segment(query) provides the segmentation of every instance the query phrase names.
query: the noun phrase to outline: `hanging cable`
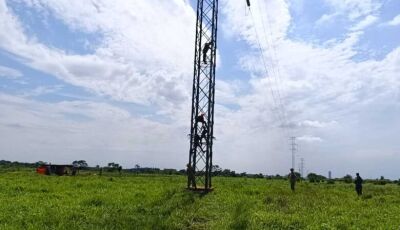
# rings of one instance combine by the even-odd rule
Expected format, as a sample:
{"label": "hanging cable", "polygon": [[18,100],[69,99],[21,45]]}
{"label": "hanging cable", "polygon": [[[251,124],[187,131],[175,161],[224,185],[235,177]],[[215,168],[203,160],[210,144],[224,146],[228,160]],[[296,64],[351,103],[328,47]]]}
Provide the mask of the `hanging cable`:
{"label": "hanging cable", "polygon": [[259,34],[256,27],[254,17],[250,7],[249,10],[256,36],[257,42],[258,47],[261,55],[261,60],[263,64],[264,70],[267,78],[271,83],[270,89],[273,101],[274,104],[278,111],[277,113],[279,118],[280,122],[284,128],[284,129],[287,133],[288,137],[290,134],[286,128],[287,128],[287,124],[286,117],[284,111],[283,104],[280,102],[276,102],[279,100],[278,91],[277,89],[275,94],[273,87],[272,89],[272,84],[273,84],[271,75],[268,70],[267,64],[266,64],[264,52],[261,45]]}
{"label": "hanging cable", "polygon": [[[284,127],[287,128],[289,133],[291,133],[291,129],[287,126],[289,125],[287,118],[286,110],[283,101],[281,92],[282,90],[282,80],[279,60],[277,56],[277,52],[273,41],[272,27],[270,18],[268,13],[265,13],[264,14],[263,7],[258,7],[259,12],[261,19],[261,23],[264,34],[264,36],[266,43],[269,48],[269,50],[272,50],[271,55],[271,68],[273,73],[272,75],[275,80],[276,84],[278,97],[280,106],[281,106],[282,111],[285,122]],[[266,14],[266,18],[269,26],[269,37],[267,34],[267,32],[265,28],[264,19],[263,15]],[[272,39],[270,43],[268,37]],[[275,59],[276,63],[273,63]]]}

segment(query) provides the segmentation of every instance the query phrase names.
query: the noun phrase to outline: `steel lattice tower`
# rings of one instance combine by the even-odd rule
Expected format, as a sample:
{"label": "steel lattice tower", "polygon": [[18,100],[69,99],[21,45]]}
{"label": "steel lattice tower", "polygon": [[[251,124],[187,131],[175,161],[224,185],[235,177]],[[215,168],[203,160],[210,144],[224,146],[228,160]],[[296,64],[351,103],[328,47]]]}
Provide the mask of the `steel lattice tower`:
{"label": "steel lattice tower", "polygon": [[215,73],[216,59],[217,37],[217,26],[218,0],[198,0],[197,5],[196,37],[195,42],[194,72],[193,79],[192,104],[191,111],[191,124],[190,141],[189,166],[193,171],[195,186],[191,181],[190,174],[188,177],[188,188],[194,188],[208,190],[212,187],[211,179],[213,147],[214,104],[215,92]]}

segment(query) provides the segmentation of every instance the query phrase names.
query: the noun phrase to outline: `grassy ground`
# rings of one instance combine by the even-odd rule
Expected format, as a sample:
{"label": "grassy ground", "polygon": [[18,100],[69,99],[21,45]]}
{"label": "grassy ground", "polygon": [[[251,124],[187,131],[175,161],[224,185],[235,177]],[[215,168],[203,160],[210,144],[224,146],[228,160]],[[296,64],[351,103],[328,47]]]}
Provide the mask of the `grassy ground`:
{"label": "grassy ground", "polygon": [[9,172],[0,174],[0,229],[400,229],[400,185],[378,185],[366,184],[364,188],[365,194],[361,198],[357,197],[351,184],[337,184],[332,185],[303,183],[298,184],[296,192],[292,194],[286,181],[270,181],[263,179],[231,178],[214,178],[215,190],[205,196],[184,190],[185,178],[181,176],[165,176],[105,175],[101,176],[87,175],[72,177],[45,176],[37,175],[32,172]]}

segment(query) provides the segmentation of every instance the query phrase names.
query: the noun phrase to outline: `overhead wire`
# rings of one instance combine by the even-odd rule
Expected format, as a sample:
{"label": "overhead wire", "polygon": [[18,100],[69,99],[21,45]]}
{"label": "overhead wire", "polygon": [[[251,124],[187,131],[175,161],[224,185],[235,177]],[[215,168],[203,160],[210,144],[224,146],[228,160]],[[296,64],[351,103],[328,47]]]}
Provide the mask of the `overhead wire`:
{"label": "overhead wire", "polygon": [[[273,43],[273,39],[271,39],[271,44],[270,44],[265,27],[263,17],[263,13],[262,8],[264,7],[259,7],[259,12],[262,20],[261,21],[262,28],[264,33],[265,40],[268,47],[273,51],[271,55],[271,68],[274,73],[272,76],[275,78],[277,87],[278,87],[278,95],[280,102],[281,105],[282,103],[282,97],[280,92],[281,88],[280,86],[281,82],[280,72],[279,65],[279,61],[277,57],[275,45]],[[267,16],[267,20],[269,24],[270,30],[270,37],[273,38],[272,29],[271,23],[270,23],[268,14],[266,14]],[[276,64],[273,62],[276,61]]]}
{"label": "overhead wire", "polygon": [[[286,128],[291,136],[293,136],[292,131],[289,126],[290,125],[288,121],[287,116],[286,106],[284,106],[284,100],[283,102],[281,91],[282,93],[282,79],[281,75],[280,64],[273,38],[274,38],[272,31],[273,30],[270,17],[268,13],[263,12],[264,7],[258,7],[261,19],[261,23],[264,34],[265,40],[267,44],[267,45],[272,52],[271,53],[271,68],[273,72],[273,75],[272,75],[276,82],[276,84],[278,95],[279,103],[282,110],[283,115],[285,123],[284,125],[283,123],[284,128]],[[263,14],[264,15],[266,15],[266,20],[269,26],[269,36],[267,35],[267,31],[265,27]],[[272,38],[270,43],[268,37]],[[275,61],[276,63],[273,62]]]}
{"label": "overhead wire", "polygon": [[[265,41],[267,46],[267,50],[271,50],[271,71],[269,71],[266,63],[263,49],[261,45],[259,33],[258,33],[254,17],[250,7],[248,7],[252,21],[254,30],[256,35],[257,42],[259,49],[266,76],[266,78],[270,80],[271,84],[270,88],[272,92],[274,91],[272,87],[273,83],[272,82],[272,77],[275,81],[277,100],[273,94],[273,100],[274,104],[278,109],[278,116],[280,120],[281,126],[283,128],[283,132],[286,134],[286,138],[284,138],[284,143],[294,136],[291,126],[288,121],[286,112],[285,108],[280,91],[281,91],[281,84],[282,80],[280,72],[279,63],[275,46],[273,43],[272,27],[268,13],[267,15],[267,21],[269,25],[270,29],[271,44],[269,44],[268,37],[265,27],[264,22],[263,14],[261,10],[263,8],[259,5],[259,12],[261,19],[261,23],[264,34]],[[277,60],[275,65],[274,60]]]}
{"label": "overhead wire", "polygon": [[[283,115],[285,123],[284,123],[283,127],[287,134],[289,139],[294,137],[293,131],[291,125],[288,121],[287,116],[286,110],[284,104],[281,93],[282,89],[282,79],[279,60],[274,42],[273,29],[270,16],[269,14],[264,12],[264,7],[261,6],[257,8],[261,18],[261,23],[264,34],[264,37],[269,50],[271,51],[271,69],[273,73],[273,77],[275,80],[278,94],[279,104],[282,110]],[[264,24],[264,19],[265,17],[269,27],[269,36]],[[268,38],[272,41],[270,43]],[[298,145],[296,150],[298,151]],[[263,16],[266,15],[266,17]]]}
{"label": "overhead wire", "polygon": [[[259,50],[261,58],[261,62],[262,62],[266,77],[270,82],[271,84],[269,87],[271,92],[272,98],[275,108],[277,108],[277,113],[281,124],[288,136],[290,136],[290,134],[287,128],[288,128],[288,124],[283,105],[282,101],[278,87],[278,85],[276,82],[275,84],[277,88],[275,91],[272,86],[274,83],[272,81],[273,75],[275,75],[276,74],[274,70],[275,69],[271,68],[272,72],[268,70],[268,67],[265,59],[265,55],[260,41],[260,37],[257,29],[256,26],[255,20],[251,9],[249,7],[249,12],[252,20],[253,26],[256,36],[257,43]],[[270,73],[274,72],[273,74]],[[274,81],[277,82],[277,80]]]}
{"label": "overhead wire", "polygon": [[[249,9],[249,12],[253,21],[253,27],[256,34],[257,42],[258,47],[262,58],[261,57],[261,61],[263,65],[266,76],[266,79],[270,81],[271,83],[271,80],[267,65],[264,57],[264,53],[259,38],[258,32],[255,26],[254,19],[251,9]],[[270,88],[269,86],[270,91],[274,106],[274,110],[276,110],[278,111],[277,115],[279,120],[280,120],[280,124],[284,122],[284,119],[278,106],[276,93],[272,87],[272,84],[270,84]]]}

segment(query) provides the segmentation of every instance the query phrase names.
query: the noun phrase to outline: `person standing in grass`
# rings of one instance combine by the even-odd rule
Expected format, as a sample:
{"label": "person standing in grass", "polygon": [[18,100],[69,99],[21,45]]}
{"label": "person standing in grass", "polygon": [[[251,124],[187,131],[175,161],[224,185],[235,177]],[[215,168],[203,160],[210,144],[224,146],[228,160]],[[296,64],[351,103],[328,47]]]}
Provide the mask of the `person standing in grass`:
{"label": "person standing in grass", "polygon": [[288,177],[288,178],[290,182],[291,189],[294,193],[295,189],[295,186],[297,178],[293,168],[290,169],[290,173]]}
{"label": "person standing in grass", "polygon": [[360,196],[362,195],[362,186],[363,180],[360,176],[359,173],[356,173],[356,177],[354,182],[355,184],[355,189],[359,197]]}
{"label": "person standing in grass", "polygon": [[189,182],[189,188],[191,187],[197,189],[195,178],[195,172],[193,167],[189,164],[187,164],[187,171]]}

